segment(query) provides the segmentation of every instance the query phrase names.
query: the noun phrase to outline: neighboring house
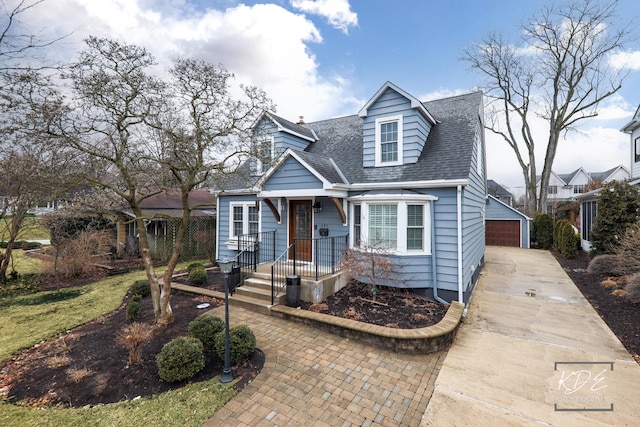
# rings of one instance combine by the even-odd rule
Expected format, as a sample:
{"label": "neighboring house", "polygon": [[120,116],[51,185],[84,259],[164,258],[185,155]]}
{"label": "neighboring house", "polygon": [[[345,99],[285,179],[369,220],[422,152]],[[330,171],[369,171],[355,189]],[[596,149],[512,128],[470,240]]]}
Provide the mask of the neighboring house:
{"label": "neighboring house", "polygon": [[[626,175],[622,172],[617,170],[616,180],[628,180],[631,185],[640,186],[640,107],[638,107],[631,121],[624,126],[621,131],[630,135],[630,174],[625,167]],[[587,252],[591,250],[590,235],[598,210],[597,201],[601,189],[597,189],[584,194],[577,198],[580,203],[580,211],[581,225],[580,223],[581,245],[582,249]],[[603,179],[604,183],[609,182],[614,179]]]}
{"label": "neighboring house", "polygon": [[514,202],[514,198],[512,193],[496,182],[491,179],[487,179],[487,193],[495,198],[500,201],[509,206],[513,207]]}
{"label": "neighboring house", "polygon": [[[603,184],[616,180],[624,180],[629,179],[630,173],[628,169],[622,165],[617,166],[602,172],[588,172],[581,167],[570,173],[566,174],[558,174],[552,170],[547,189],[547,208],[546,213],[554,217],[559,207],[565,204],[576,201],[579,196],[585,193],[585,188],[588,188],[589,183],[597,181]],[[540,175],[537,178],[537,189],[540,190]],[[574,219],[570,218],[571,222],[575,223]]]}
{"label": "neighboring house", "polygon": [[[255,125],[256,140],[263,155],[260,161],[247,162],[254,170],[254,180],[248,180],[244,187],[226,188],[218,196],[218,232],[217,259],[238,256],[239,250],[259,251],[258,262],[271,262],[275,259],[295,259],[297,264],[311,266],[323,272],[339,270],[340,255],[346,248],[357,248],[376,242],[384,242],[388,250],[387,256],[399,265],[398,282],[386,284],[411,289],[420,294],[439,299],[467,302],[476,283],[484,261],[484,218],[486,198],[486,172],[482,93],[478,92],[437,100],[423,102],[392,83],[386,82],[362,108],[358,114],[310,123],[294,123],[266,112]],[[268,249],[261,246],[264,241],[271,242]]]}
{"label": "neighboring house", "polygon": [[[154,259],[167,260],[172,251],[183,212],[180,189],[157,194],[142,201],[141,206],[149,240],[150,250]],[[196,189],[189,194],[189,204],[192,209],[191,214],[191,220],[185,237],[182,255],[183,260],[198,258],[208,259],[213,255],[215,246],[216,212],[216,198],[208,190]],[[124,210],[122,220],[118,222],[117,231],[117,239],[120,249],[127,251],[138,251],[138,232],[133,213],[129,210]]]}
{"label": "neighboring house", "polygon": [[486,203],[486,226],[485,239],[486,245],[499,246],[506,246],[526,248],[530,248],[530,218],[506,203],[489,193]]}

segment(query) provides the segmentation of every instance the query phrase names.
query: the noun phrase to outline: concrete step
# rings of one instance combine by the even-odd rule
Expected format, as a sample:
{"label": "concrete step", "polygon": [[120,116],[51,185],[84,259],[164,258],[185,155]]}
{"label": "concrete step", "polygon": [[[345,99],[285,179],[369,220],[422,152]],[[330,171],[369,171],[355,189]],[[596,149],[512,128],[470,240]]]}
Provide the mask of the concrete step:
{"label": "concrete step", "polygon": [[260,286],[255,286],[252,284],[246,283],[243,286],[236,288],[234,295],[252,298],[262,300],[270,304],[272,296],[271,288],[270,285],[268,289]]}

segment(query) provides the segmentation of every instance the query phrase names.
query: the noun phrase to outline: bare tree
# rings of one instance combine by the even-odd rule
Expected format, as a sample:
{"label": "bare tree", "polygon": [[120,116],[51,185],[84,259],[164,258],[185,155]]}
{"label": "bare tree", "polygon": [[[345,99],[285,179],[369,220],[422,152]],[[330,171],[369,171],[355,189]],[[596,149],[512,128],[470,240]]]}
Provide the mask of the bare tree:
{"label": "bare tree", "polygon": [[[70,121],[59,124],[59,132],[64,133],[68,144],[95,164],[95,173],[85,176],[93,185],[122,201],[135,217],[141,253],[151,287],[156,323],[168,324],[173,317],[170,301],[171,277],[180,255],[193,206],[189,204],[189,193],[213,175],[227,173],[227,160],[241,151],[246,132],[261,111],[271,105],[262,91],[252,88],[245,88],[243,100],[234,100],[229,89],[231,75],[224,70],[202,62],[178,60],[170,72],[170,78],[165,81],[152,76],[154,60],[151,54],[143,48],[107,39],[91,37],[77,62],[71,66],[68,76],[75,96],[70,106],[72,113]],[[172,254],[164,274],[160,276],[155,272],[141,204],[146,198],[176,188],[181,191],[183,213]]]}
{"label": "bare tree", "polygon": [[0,282],[4,283],[15,243],[22,229],[24,218],[30,208],[40,202],[49,201],[61,192],[64,179],[56,179],[57,166],[69,166],[61,148],[50,144],[39,146],[43,139],[43,121],[38,119],[50,114],[50,103],[56,95],[48,89],[49,81],[38,74],[34,69],[50,68],[51,64],[38,56],[44,48],[55,43],[58,39],[48,39],[40,34],[30,34],[23,26],[20,19],[24,13],[44,1],[1,1],[0,6],[0,194],[4,199],[0,207],[0,217],[10,221],[11,226],[7,235],[1,238],[8,243],[6,249],[0,252]]}
{"label": "bare tree", "polygon": [[42,203],[59,200],[78,183],[75,171],[80,170],[80,158],[72,155],[69,151],[47,136],[46,129],[49,121],[55,114],[61,102],[55,92],[49,88],[50,81],[31,71],[2,76],[8,84],[11,96],[4,98],[3,114],[0,120],[0,193],[4,195],[5,201],[0,207],[0,217],[9,218],[11,225],[8,236],[2,236],[8,244],[4,252],[0,251],[0,282],[4,283],[15,242],[19,238],[25,217],[30,209]]}
{"label": "bare tree", "polygon": [[[608,62],[611,55],[621,49],[631,35],[632,26],[621,24],[617,14],[617,1],[605,2],[594,0],[570,0],[566,4],[548,6],[522,26],[522,45],[516,46],[498,34],[491,34],[466,52],[463,58],[487,78],[485,92],[491,100],[490,116],[486,128],[500,136],[513,149],[524,176],[529,212],[543,212],[547,197],[547,188],[553,163],[561,135],[576,128],[582,120],[598,115],[599,103],[619,90],[626,74],[611,67]],[[538,171],[535,154],[537,142],[532,129],[533,121],[541,117],[548,125],[544,161],[537,191]]]}

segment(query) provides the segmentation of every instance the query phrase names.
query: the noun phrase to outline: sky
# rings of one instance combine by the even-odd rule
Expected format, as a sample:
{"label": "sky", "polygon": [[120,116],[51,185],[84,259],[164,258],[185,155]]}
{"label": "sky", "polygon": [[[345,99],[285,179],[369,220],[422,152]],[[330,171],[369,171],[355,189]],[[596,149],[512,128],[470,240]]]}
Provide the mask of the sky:
{"label": "sky", "polygon": [[[516,41],[520,33],[520,24],[550,2],[546,0],[285,0],[265,1],[207,0],[46,0],[21,15],[19,24],[32,33],[47,37],[67,36],[50,48],[49,57],[63,62],[71,61],[84,46],[83,40],[90,35],[105,37],[143,46],[155,56],[161,68],[166,69],[175,57],[203,59],[224,66],[236,76],[237,81],[263,88],[277,106],[276,114],[294,122],[301,116],[308,122],[356,113],[387,80],[423,101],[465,93],[483,86],[484,78],[461,59],[465,50],[492,32],[502,33],[508,39]],[[630,168],[630,138],[619,130],[630,121],[640,102],[640,39],[635,39],[626,50],[628,76],[621,90],[602,104],[599,116],[584,123],[578,131],[563,135],[552,170],[558,173],[568,173],[582,166],[588,171],[599,172],[620,165]],[[518,195],[524,193],[522,173],[513,152],[506,143],[486,131],[488,176]],[[635,0],[619,0],[619,11],[623,18],[640,20],[640,4]],[[542,144],[545,138],[544,123],[535,122],[534,133]],[[11,8],[18,0],[1,0],[0,7]]]}

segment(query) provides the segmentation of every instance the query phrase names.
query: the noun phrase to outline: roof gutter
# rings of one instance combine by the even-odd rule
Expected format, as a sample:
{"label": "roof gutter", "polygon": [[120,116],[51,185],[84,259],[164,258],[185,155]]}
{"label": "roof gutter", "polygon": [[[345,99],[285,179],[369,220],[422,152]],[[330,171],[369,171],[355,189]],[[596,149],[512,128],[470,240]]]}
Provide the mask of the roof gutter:
{"label": "roof gutter", "polygon": [[334,184],[333,188],[337,189],[354,190],[372,190],[405,189],[443,188],[459,186],[467,186],[469,182],[467,179],[459,179],[455,180],[440,180],[418,181],[380,182],[382,183],[364,183],[342,184]]}

